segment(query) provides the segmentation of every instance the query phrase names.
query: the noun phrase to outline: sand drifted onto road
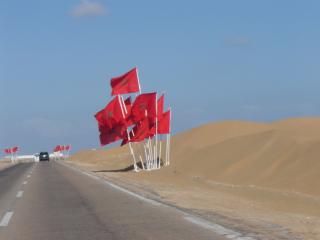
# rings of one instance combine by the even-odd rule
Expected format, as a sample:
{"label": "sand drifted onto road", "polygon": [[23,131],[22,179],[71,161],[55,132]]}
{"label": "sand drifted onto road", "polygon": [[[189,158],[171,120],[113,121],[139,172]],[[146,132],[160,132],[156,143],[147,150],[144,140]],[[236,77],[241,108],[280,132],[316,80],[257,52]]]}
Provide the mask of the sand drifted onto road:
{"label": "sand drifted onto road", "polygon": [[[251,122],[227,121],[205,125],[175,136],[172,140],[171,165],[158,171],[136,173],[129,171],[132,164],[127,147],[104,150],[86,150],[78,152],[70,158],[70,162],[138,191],[149,192],[163,201],[185,208],[207,219],[236,230],[247,233],[251,236],[262,239],[320,239],[320,118],[302,118],[280,121],[268,124],[263,124]],[[137,144],[134,148],[138,150],[142,148]]]}

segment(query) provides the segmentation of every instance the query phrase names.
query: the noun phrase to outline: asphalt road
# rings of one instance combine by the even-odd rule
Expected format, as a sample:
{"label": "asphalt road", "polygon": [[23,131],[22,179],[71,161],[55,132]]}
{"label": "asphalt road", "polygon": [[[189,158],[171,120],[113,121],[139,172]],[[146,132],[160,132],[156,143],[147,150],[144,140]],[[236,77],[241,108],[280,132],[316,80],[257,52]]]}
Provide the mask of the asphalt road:
{"label": "asphalt road", "polygon": [[197,220],[188,220],[183,213],[154,202],[138,198],[109,185],[104,182],[85,175],[53,161],[48,162],[20,164],[0,172],[0,240],[59,240],[70,239],[83,240],[108,239],[112,240],[157,239],[169,240],[174,239],[193,239],[200,240],[205,239],[216,240],[225,239],[211,230],[193,222]]}

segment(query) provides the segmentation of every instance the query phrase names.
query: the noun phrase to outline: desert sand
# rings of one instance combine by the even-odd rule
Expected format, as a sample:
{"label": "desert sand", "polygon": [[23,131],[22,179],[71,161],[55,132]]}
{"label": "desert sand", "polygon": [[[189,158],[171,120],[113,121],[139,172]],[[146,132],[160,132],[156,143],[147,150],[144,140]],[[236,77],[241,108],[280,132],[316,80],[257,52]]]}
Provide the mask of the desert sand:
{"label": "desert sand", "polygon": [[0,159],[0,170],[2,170],[12,165],[11,161],[7,159]]}
{"label": "desert sand", "polygon": [[[171,157],[171,162],[170,166],[157,171],[135,173],[127,170],[133,164],[127,147],[109,149],[89,150],[83,150],[70,157],[69,162],[86,169],[134,190],[147,194],[160,200],[189,210],[209,220],[222,225],[245,233],[258,239],[320,239],[320,118],[299,118],[267,123],[260,123],[237,121],[227,121],[208,124],[177,135],[172,138]],[[141,150],[140,144],[135,144],[135,150]]]}

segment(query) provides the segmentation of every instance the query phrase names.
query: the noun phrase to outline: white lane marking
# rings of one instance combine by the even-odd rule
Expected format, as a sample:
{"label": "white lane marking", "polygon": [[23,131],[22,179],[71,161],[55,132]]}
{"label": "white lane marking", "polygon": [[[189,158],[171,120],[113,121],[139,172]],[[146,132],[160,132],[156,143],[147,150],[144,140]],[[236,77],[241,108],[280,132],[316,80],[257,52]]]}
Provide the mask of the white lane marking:
{"label": "white lane marking", "polygon": [[238,240],[254,240],[253,238],[249,237],[242,236],[242,234],[238,232],[236,232],[230,229],[228,229],[220,225],[212,223],[208,221],[189,215],[190,216],[185,216],[184,219],[192,223],[202,227],[213,231],[219,234],[220,235],[224,236],[229,239]]}
{"label": "white lane marking", "polygon": [[[158,206],[163,205],[162,203],[152,200],[137,194],[119,186],[107,181],[106,180],[94,175],[78,169],[68,165],[64,164],[63,165],[68,167],[74,170],[75,171],[82,173],[82,174],[94,179],[102,183],[125,193],[139,199],[140,200],[150,203],[150,204]],[[164,206],[166,206],[165,204]]]}
{"label": "white lane marking", "polygon": [[112,183],[105,181],[107,180],[102,180],[104,184],[106,184],[114,188],[123,192],[139,199],[140,200],[150,203],[150,204],[158,206],[163,205],[162,203],[152,200],[137,194],[130,191],[126,189]]}
{"label": "white lane marking", "polygon": [[0,223],[0,227],[4,227],[8,226],[9,223],[11,218],[12,218],[13,214],[13,212],[7,212],[2,219]]}
{"label": "white lane marking", "polygon": [[161,205],[168,208],[173,209],[178,212],[184,215],[184,219],[194,224],[212,231],[220,235],[222,235],[229,239],[238,240],[256,240],[254,239],[255,238],[242,236],[242,234],[240,233],[224,227],[221,225],[216,224],[194,216],[182,210],[178,209],[166,204],[153,200],[147,198],[137,194],[119,186],[108,181],[102,178],[89,173],[77,168],[64,163],[59,163],[73,170],[96,180],[102,183],[110,186],[116,189],[126,193],[148,203],[159,206]]}
{"label": "white lane marking", "polygon": [[27,181],[25,181],[24,180],[23,185],[25,185],[29,182]]}
{"label": "white lane marking", "polygon": [[19,191],[16,196],[17,198],[21,198],[24,192],[23,191]]}

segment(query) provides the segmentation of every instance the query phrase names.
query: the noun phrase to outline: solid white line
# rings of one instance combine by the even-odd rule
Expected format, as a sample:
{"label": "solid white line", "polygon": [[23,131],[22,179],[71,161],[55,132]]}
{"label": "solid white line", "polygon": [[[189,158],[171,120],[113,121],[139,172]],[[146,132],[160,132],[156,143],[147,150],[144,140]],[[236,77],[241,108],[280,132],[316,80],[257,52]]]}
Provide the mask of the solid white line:
{"label": "solid white line", "polygon": [[115,189],[119,190],[139,199],[140,200],[147,202],[153,205],[168,207],[184,215],[184,219],[194,224],[212,231],[220,235],[222,235],[229,239],[238,240],[254,240],[254,238],[242,236],[242,234],[238,232],[226,228],[220,225],[212,223],[203,219],[193,216],[192,215],[181,210],[165,204],[148,198],[142,196],[128,190],[110,182],[102,178],[77,168],[64,163],[59,163],[73,170],[96,180],[104,184],[112,187]]}
{"label": "solid white line", "polygon": [[12,218],[13,214],[13,212],[7,212],[2,219],[0,223],[0,227],[4,227],[8,226],[9,223],[11,218]]}
{"label": "solid white line", "polygon": [[23,185],[25,185],[29,182],[27,181],[25,181],[24,180]]}
{"label": "solid white line", "polygon": [[202,227],[213,231],[219,234],[220,235],[224,236],[229,239],[238,240],[254,240],[253,238],[249,237],[242,236],[242,234],[238,232],[236,232],[230,229],[228,229],[220,225],[212,223],[207,221],[190,215],[191,216],[188,216],[184,217],[184,219],[192,223]]}
{"label": "solid white line", "polygon": [[[94,175],[81,170],[73,167],[66,164],[63,164],[63,165],[68,167],[89,177],[101,182],[102,183],[125,193],[139,199],[140,200],[150,203],[150,204],[160,206],[158,205],[163,205],[162,203],[149,199],[137,194],[119,186],[107,181],[106,180]],[[165,204],[164,206],[166,206]]]}
{"label": "solid white line", "polygon": [[17,198],[21,198],[24,192],[23,191],[19,191],[16,196]]}

